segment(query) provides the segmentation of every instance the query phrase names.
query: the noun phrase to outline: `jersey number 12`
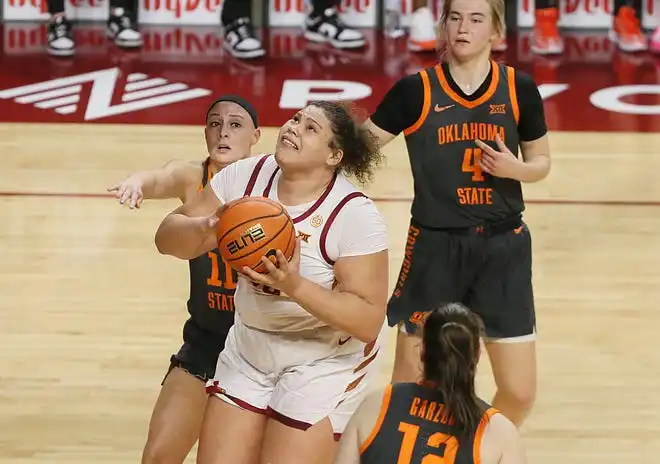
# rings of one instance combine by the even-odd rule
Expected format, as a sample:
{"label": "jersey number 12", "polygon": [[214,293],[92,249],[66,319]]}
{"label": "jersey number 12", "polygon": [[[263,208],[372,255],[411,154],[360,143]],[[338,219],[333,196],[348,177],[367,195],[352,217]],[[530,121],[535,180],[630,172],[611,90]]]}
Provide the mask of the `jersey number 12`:
{"label": "jersey number 12", "polygon": [[[430,453],[425,455],[421,460],[421,464],[454,464],[458,450],[458,441],[456,437],[438,432],[429,436],[426,445],[432,448],[438,448],[438,453]],[[414,450],[418,438],[420,427],[416,425],[404,422],[400,422],[398,430],[403,433],[403,438],[397,462],[397,464],[411,464]],[[443,454],[439,449],[442,444],[446,446]]]}

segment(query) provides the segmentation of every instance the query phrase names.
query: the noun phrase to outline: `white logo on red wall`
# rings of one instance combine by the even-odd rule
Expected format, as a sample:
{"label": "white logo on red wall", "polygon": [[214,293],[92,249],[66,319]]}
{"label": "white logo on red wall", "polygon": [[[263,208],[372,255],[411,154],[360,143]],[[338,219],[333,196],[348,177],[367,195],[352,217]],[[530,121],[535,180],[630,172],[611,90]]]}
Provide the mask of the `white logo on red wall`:
{"label": "white logo on red wall", "polygon": [[199,25],[219,25],[222,0],[139,0],[139,14],[140,22],[147,24],[168,24]]}
{"label": "white logo on red wall", "polygon": [[[43,20],[49,17],[48,13],[47,0],[3,0],[3,19],[8,20]],[[64,0],[65,10],[68,17],[73,20],[100,21],[105,21],[108,17],[108,5],[107,0]]]}
{"label": "white logo on red wall", "polygon": [[[559,0],[560,17],[559,24],[560,27],[580,28],[609,28],[612,22],[613,0]],[[518,23],[519,27],[532,27],[534,24],[534,0],[520,0],[518,3]],[[642,25],[646,28],[653,28],[659,23],[655,17],[655,9],[659,7],[653,4],[657,0],[642,0]]]}
{"label": "white logo on red wall", "polygon": [[[8,55],[44,54],[47,44],[47,28],[45,22],[14,21],[3,24],[3,52]],[[76,56],[105,56],[117,48],[107,37],[105,33],[105,23],[85,23],[77,24],[75,29],[76,51]]]}
{"label": "white logo on red wall", "polygon": [[217,27],[185,27],[148,25],[141,29],[143,35],[144,45],[141,52],[142,59],[156,59],[160,61],[191,62],[205,62],[220,63],[225,55],[222,45],[222,37]]}
{"label": "white logo on red wall", "polygon": [[[139,53],[140,60],[156,60],[162,62],[188,62],[221,63],[226,54],[222,46],[222,38],[216,26],[193,26],[185,27],[158,25],[143,25],[140,29],[142,33],[144,44]],[[21,55],[34,53],[43,54],[47,46],[47,28],[44,22],[13,21],[3,25],[3,53],[10,55]],[[106,36],[104,23],[77,23],[75,27],[76,56],[104,56],[117,51],[117,47]]]}
{"label": "white logo on red wall", "polygon": [[[296,26],[301,27],[304,23],[306,15],[311,11],[311,6],[308,0],[269,0],[269,26]],[[374,27],[377,23],[376,19],[377,0],[340,0],[338,7],[338,11],[341,17],[349,26],[358,27]]]}
{"label": "white logo on red wall", "polygon": [[[171,83],[161,78],[151,78],[143,73],[130,73],[121,87],[119,103],[112,103],[120,73],[119,67],[108,69],[81,74],[13,88],[0,91],[0,99],[11,99],[18,104],[30,105],[40,109],[64,115],[75,114],[84,108],[83,120],[94,120],[193,99],[209,95],[211,90],[199,88],[191,89],[184,83]],[[80,97],[87,93],[84,84],[92,83],[87,101]]]}

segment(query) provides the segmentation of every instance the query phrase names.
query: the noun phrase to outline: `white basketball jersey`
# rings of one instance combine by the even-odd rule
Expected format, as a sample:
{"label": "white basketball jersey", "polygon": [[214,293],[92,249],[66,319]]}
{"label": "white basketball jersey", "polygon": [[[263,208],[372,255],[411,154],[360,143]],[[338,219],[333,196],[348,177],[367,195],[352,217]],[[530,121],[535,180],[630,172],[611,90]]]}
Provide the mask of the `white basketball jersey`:
{"label": "white basketball jersey", "polygon": [[[347,210],[373,202],[360,192],[341,174],[337,174],[317,201],[291,207],[283,205],[293,220],[297,235],[300,239],[301,251],[299,271],[302,276],[330,290],[335,282],[333,265],[339,254],[341,236],[347,236],[345,228],[350,228],[352,224],[342,220]],[[270,332],[295,332],[328,326],[287,297],[271,289],[264,289],[241,277],[238,282],[234,299],[237,315],[246,326]],[[273,155],[264,155],[257,158],[246,159],[228,166],[236,171],[234,175],[228,172],[228,177],[220,182],[217,178],[212,186],[221,201],[228,202],[244,196],[263,196],[278,202],[277,187],[281,172]],[[232,185],[222,187],[220,183]],[[386,242],[380,249],[387,248]]]}

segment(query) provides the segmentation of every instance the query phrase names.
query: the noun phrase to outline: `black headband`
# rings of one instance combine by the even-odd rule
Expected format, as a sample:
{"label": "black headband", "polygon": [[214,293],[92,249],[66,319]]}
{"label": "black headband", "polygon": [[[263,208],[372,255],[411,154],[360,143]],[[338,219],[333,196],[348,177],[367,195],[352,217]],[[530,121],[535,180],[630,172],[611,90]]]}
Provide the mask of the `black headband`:
{"label": "black headband", "polygon": [[224,95],[215,100],[210,106],[206,116],[207,120],[212,109],[217,103],[222,102],[232,102],[240,106],[247,111],[251,118],[256,129],[259,127],[258,123],[258,119],[256,109],[245,99],[237,95],[229,94],[228,95]]}

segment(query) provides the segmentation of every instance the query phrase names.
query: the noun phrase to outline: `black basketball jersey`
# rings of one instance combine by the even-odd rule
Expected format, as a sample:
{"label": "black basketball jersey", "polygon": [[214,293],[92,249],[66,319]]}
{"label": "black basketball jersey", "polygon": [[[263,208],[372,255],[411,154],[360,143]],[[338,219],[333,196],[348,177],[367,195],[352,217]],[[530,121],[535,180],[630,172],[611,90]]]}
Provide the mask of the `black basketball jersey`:
{"label": "black basketball jersey", "polygon": [[[183,336],[185,342],[196,335],[195,331],[200,328],[206,331],[226,335],[234,321],[234,295],[238,277],[236,272],[224,262],[218,250],[215,249],[189,261],[190,277],[190,295],[187,305],[190,318],[184,327]],[[204,161],[202,181],[199,190],[203,189],[210,180],[212,174],[209,157]]]}
{"label": "black basketball jersey", "polygon": [[498,150],[495,138],[497,133],[512,152],[518,157],[519,136],[517,131],[519,112],[515,87],[515,77],[513,68],[492,62],[491,83],[483,95],[474,101],[468,101],[456,93],[450,86],[441,64],[420,71],[424,89],[424,103],[421,115],[417,122],[404,132],[414,179],[414,198],[412,208],[412,217],[423,226],[438,228],[453,228],[474,226],[488,222],[496,222],[521,213],[524,208],[521,185],[517,180],[499,178],[483,172],[480,167],[481,151],[474,139],[479,139]]}
{"label": "black basketball jersey", "polygon": [[398,383],[387,387],[376,426],[361,448],[361,464],[386,464],[390,463],[409,464],[420,464],[424,462],[443,462],[455,464],[478,464],[481,440],[488,418],[497,411],[483,401],[484,418],[471,435],[460,437],[454,427],[445,418],[444,408],[440,395],[435,391],[415,383]]}

